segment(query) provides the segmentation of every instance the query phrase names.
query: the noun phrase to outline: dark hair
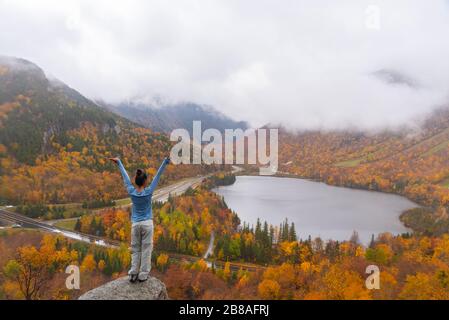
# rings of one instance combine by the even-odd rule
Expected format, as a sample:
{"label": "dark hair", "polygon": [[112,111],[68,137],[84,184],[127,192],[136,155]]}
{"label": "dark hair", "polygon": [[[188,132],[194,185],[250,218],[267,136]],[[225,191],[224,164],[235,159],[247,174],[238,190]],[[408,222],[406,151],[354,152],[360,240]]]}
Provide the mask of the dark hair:
{"label": "dark hair", "polygon": [[136,171],[136,175],[135,180],[136,185],[140,187],[144,185],[147,179],[147,175],[144,170],[141,169],[137,169]]}

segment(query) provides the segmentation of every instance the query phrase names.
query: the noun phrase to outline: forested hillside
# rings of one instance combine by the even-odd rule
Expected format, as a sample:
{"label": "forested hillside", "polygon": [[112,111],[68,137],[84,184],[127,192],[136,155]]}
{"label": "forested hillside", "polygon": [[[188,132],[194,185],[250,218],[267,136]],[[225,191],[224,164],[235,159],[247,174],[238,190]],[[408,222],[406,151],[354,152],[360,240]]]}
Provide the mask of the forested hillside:
{"label": "forested hillside", "polygon": [[[171,143],[166,135],[153,132],[102,108],[58,80],[49,79],[38,66],[25,60],[7,57],[0,57],[0,203],[16,204],[23,203],[58,203],[99,199],[106,200],[124,196],[117,168],[107,161],[107,157],[120,156],[129,170],[133,170],[138,167],[147,168],[150,174],[154,173],[164,156],[168,155]],[[169,166],[161,182],[199,174],[205,167],[193,166]]]}
{"label": "forested hillside", "polygon": [[172,104],[156,107],[142,103],[127,102],[114,105],[106,104],[102,104],[108,109],[120,115],[155,131],[168,133],[177,128],[184,128],[192,133],[192,121],[201,121],[202,129],[214,128],[222,132],[226,129],[234,129],[239,128],[244,130],[248,128],[248,124],[243,121],[235,121],[213,108],[192,103],[184,103]]}
{"label": "forested hillside", "polygon": [[331,131],[327,132],[315,131],[291,133],[283,130],[280,135],[280,171],[324,181],[330,184],[402,194],[423,205],[430,206],[449,205],[449,109],[439,109],[422,121],[418,128],[389,131],[372,134],[364,132],[344,131]]}

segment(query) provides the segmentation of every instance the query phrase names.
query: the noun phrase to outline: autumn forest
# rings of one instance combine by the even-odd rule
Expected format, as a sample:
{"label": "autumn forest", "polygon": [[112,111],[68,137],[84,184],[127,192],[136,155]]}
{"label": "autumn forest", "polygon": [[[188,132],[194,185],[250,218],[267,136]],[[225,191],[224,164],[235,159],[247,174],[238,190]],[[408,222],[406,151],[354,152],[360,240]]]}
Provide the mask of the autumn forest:
{"label": "autumn forest", "polygon": [[[417,207],[403,212],[400,219],[410,232],[402,234],[379,233],[367,244],[362,243],[356,231],[345,241],[309,237],[298,233],[295,224],[285,219],[279,226],[259,219],[254,225],[242,220],[214,190],[216,186],[233,185],[237,175],[251,175],[258,169],[254,166],[245,166],[235,173],[229,165],[168,165],[159,186],[166,187],[187,179],[202,177],[201,183],[191,186],[179,194],[169,194],[166,200],[153,202],[154,228],[153,275],[165,284],[171,299],[449,299],[449,110],[442,108],[421,121],[419,132],[409,128],[372,133],[354,130],[326,131],[293,131],[281,128],[279,140],[279,176],[311,179],[333,185],[402,195],[417,203]],[[152,177],[163,159],[169,152],[173,143],[167,134],[155,131],[114,113],[58,81],[48,79],[43,70],[29,61],[0,56],[0,209],[69,231],[106,240],[109,246],[85,242],[11,221],[0,216],[0,299],[75,299],[85,292],[126,274],[130,264],[131,207],[120,174],[108,157],[119,156],[130,173],[142,167]],[[64,269],[69,265],[79,265],[82,277],[81,290],[66,289]],[[381,271],[381,289],[371,290],[366,287],[366,267],[376,265]]]}

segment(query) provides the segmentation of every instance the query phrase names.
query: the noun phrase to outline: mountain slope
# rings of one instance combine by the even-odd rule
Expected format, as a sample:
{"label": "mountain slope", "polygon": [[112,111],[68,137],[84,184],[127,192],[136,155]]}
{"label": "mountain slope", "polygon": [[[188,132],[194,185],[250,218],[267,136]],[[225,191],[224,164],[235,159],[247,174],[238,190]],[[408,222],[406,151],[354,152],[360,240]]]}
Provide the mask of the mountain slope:
{"label": "mountain slope", "polygon": [[300,132],[294,133],[283,130],[280,135],[280,155],[281,171],[324,181],[331,184],[402,194],[423,205],[449,205],[449,109],[442,108],[427,117],[420,125],[418,129],[403,129],[395,132],[389,131],[373,134],[364,132],[344,131],[333,131],[325,132],[317,131]]}
{"label": "mountain slope", "polygon": [[[104,200],[125,196],[116,168],[105,158],[113,156],[120,156],[130,171],[138,167],[147,168],[150,173],[154,173],[163,157],[169,153],[171,143],[166,135],[153,132],[100,107],[95,103],[59,81],[49,80],[41,69],[29,61],[7,57],[0,57],[0,202],[15,203],[33,202],[38,203],[77,201],[100,199]],[[204,169],[200,166],[170,166],[164,175],[162,182],[200,173]]]}
{"label": "mountain slope", "polygon": [[131,123],[99,108],[92,102],[74,90],[61,83],[49,81],[42,70],[35,65],[25,60],[5,57],[0,57],[0,64],[2,71],[0,78],[0,143],[4,145],[12,156],[21,163],[33,164],[39,155],[46,155],[54,150],[52,143],[68,144],[67,131],[77,128],[84,123],[89,123],[109,129],[105,133],[114,135],[113,129],[120,126],[128,129],[132,127]]}
{"label": "mountain slope", "polygon": [[184,103],[155,107],[145,104],[129,102],[115,105],[104,105],[110,110],[130,120],[155,131],[168,133],[177,128],[184,128],[192,133],[192,122],[196,120],[200,120],[202,124],[202,129],[215,128],[222,132],[226,129],[237,129],[235,128],[247,129],[248,125],[246,122],[233,120],[213,108],[190,103]]}

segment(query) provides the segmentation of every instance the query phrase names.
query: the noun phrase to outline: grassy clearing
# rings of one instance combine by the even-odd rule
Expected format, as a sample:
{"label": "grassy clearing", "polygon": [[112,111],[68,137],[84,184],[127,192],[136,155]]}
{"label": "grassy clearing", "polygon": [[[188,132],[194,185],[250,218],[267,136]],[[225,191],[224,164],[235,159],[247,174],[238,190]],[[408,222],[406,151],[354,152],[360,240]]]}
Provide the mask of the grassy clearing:
{"label": "grassy clearing", "polygon": [[57,227],[66,229],[70,230],[74,230],[75,229],[76,221],[78,220],[74,219],[69,219],[71,220],[62,220],[55,223],[54,226]]}
{"label": "grassy clearing", "polygon": [[334,165],[338,167],[354,167],[359,165],[364,159],[365,158],[359,158],[357,159],[347,160],[336,163]]}
{"label": "grassy clearing", "polygon": [[449,146],[449,141],[445,141],[441,143],[432,148],[423,154],[423,156],[429,156],[446,148]]}
{"label": "grassy clearing", "polygon": [[127,205],[131,204],[131,199],[129,198],[125,198],[123,199],[115,200],[116,206],[120,206]]}
{"label": "grassy clearing", "polygon": [[80,203],[68,203],[66,204],[52,204],[48,206],[51,208],[63,207],[66,209],[64,213],[64,217],[66,218],[70,218],[81,214],[85,214],[89,211],[86,209],[82,208],[82,204]]}
{"label": "grassy clearing", "polygon": [[68,203],[64,204],[52,204],[49,206],[54,207],[65,207],[67,209],[78,209],[82,208],[82,204],[80,203]]}

